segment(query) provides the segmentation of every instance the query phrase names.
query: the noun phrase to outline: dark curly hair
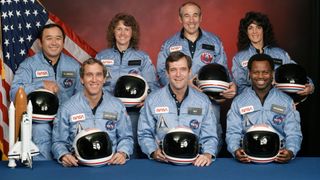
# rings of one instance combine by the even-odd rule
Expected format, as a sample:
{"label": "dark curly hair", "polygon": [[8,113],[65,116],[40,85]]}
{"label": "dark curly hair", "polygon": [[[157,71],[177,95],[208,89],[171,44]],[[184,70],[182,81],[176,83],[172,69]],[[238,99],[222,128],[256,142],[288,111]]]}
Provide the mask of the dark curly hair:
{"label": "dark curly hair", "polygon": [[132,38],[131,36],[129,47],[131,47],[135,49],[138,49],[138,47],[140,36],[140,30],[139,25],[135,18],[131,15],[124,13],[119,13],[115,15],[108,26],[107,31],[107,37],[108,47],[110,48],[115,46],[116,44],[116,40],[114,35],[114,31],[117,25],[121,20],[124,21],[124,25],[132,28]]}
{"label": "dark curly hair", "polygon": [[269,20],[268,16],[259,12],[255,12],[251,11],[246,13],[245,17],[240,20],[239,30],[238,35],[238,40],[237,44],[238,50],[239,51],[246,49],[250,46],[250,39],[248,38],[247,31],[248,26],[252,23],[262,27],[263,31],[263,40],[264,46],[268,45],[269,46],[277,46],[276,40],[275,39],[272,25]]}

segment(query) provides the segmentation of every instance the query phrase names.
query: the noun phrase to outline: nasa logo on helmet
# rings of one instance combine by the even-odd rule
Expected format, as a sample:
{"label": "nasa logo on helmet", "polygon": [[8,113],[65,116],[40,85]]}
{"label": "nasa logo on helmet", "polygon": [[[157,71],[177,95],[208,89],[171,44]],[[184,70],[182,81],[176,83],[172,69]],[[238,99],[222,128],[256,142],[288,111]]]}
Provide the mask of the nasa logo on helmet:
{"label": "nasa logo on helmet", "polygon": [[144,78],[139,75],[135,74],[129,74],[119,77],[119,78],[116,83],[114,90],[114,96],[118,98],[123,102],[126,107],[133,107],[144,101],[148,93],[149,89],[149,87],[147,83]]}
{"label": "nasa logo on helmet", "polygon": [[276,131],[270,126],[266,124],[258,124],[250,127],[246,132],[242,140],[242,149],[243,147],[245,153],[252,162],[261,163],[266,163],[274,161],[274,160],[278,154],[281,147],[281,141],[279,136]]}
{"label": "nasa logo on helmet", "polygon": [[53,121],[55,117],[58,110],[59,104],[59,100],[57,96],[52,92],[48,90],[44,89],[38,89],[28,94],[28,101],[30,100],[32,104],[33,108],[32,115],[33,122],[42,123],[48,123]]}
{"label": "nasa logo on helmet", "polygon": [[202,67],[198,72],[197,81],[196,83],[199,88],[206,94],[210,97],[216,100],[223,99],[223,98],[220,94],[220,93],[229,88],[229,84],[230,80],[228,74],[228,73],[225,67],[221,65],[216,63],[211,63],[213,64],[208,64]]}
{"label": "nasa logo on helmet", "polygon": [[75,155],[79,161],[80,164],[88,166],[94,166],[98,167],[107,164],[112,157],[113,156],[112,147],[112,142],[109,137],[107,133],[99,129],[93,128],[87,128],[89,129],[84,129],[80,131],[79,132],[76,136],[73,142],[73,147],[75,151]]}
{"label": "nasa logo on helmet", "polygon": [[297,64],[285,64],[278,67],[275,72],[275,80],[276,84],[275,87],[276,87],[287,94],[292,98],[295,103],[299,103],[303,101],[307,98],[307,96],[303,96],[296,94],[299,91],[303,90],[308,82],[307,75],[305,69],[301,66]]}
{"label": "nasa logo on helmet", "polygon": [[179,127],[177,128],[171,129],[164,137],[162,142],[161,143],[163,153],[166,158],[170,162],[177,165],[187,165],[192,163],[198,157],[199,153],[199,141],[197,136],[190,128],[186,127]]}

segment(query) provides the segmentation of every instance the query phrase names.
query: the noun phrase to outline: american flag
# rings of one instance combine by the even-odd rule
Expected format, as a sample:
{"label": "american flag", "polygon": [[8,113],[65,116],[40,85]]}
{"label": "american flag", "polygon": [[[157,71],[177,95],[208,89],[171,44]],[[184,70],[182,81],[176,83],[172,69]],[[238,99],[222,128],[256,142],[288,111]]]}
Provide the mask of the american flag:
{"label": "american flag", "polygon": [[[19,65],[26,57],[34,54],[40,50],[39,41],[37,38],[39,31],[45,24],[52,23],[59,24],[64,30],[66,34],[65,46],[63,51],[74,58],[81,63],[85,60],[96,55],[96,51],[92,48],[84,41],[79,38],[72,30],[57,17],[48,11],[36,0],[0,0],[1,15],[0,28],[1,26],[0,37],[1,42],[0,51],[0,72],[1,79],[0,90],[0,133],[0,150],[6,154],[8,151],[8,119],[9,93],[10,87],[15,71]],[[5,155],[3,159],[7,159]]]}

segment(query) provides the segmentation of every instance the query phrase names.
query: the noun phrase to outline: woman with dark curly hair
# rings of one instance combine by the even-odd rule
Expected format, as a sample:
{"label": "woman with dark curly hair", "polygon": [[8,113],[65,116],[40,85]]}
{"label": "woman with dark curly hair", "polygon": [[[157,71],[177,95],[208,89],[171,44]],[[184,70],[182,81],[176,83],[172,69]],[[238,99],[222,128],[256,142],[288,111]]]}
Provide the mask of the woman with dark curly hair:
{"label": "woman with dark curly hair", "polygon": [[[246,13],[245,17],[240,20],[237,45],[238,49],[238,53],[233,58],[232,72],[235,83],[236,82],[238,89],[238,93],[240,93],[247,87],[251,86],[251,82],[249,78],[247,64],[250,57],[256,54],[266,54],[270,56],[274,59],[275,67],[276,68],[283,64],[293,63],[297,63],[291,59],[287,52],[277,46],[273,30],[272,25],[269,20],[268,16],[259,12],[251,12]],[[305,89],[296,93],[304,96],[310,94],[314,91],[314,86],[311,79],[309,77],[309,84],[306,84]]]}
{"label": "woman with dark curly hair", "polygon": [[[119,77],[126,75],[131,74],[139,75],[145,79],[148,84],[150,90],[154,91],[160,87],[157,79],[155,69],[150,58],[148,54],[138,49],[140,35],[140,31],[138,23],[135,18],[131,15],[124,13],[117,13],[113,18],[109,24],[107,30],[107,36],[108,48],[100,52],[96,55],[96,59],[101,60],[108,71],[107,76],[107,81],[104,85],[104,90],[110,93],[114,94],[115,85]],[[134,141],[134,150],[133,154],[130,158],[139,158],[143,156],[143,154],[137,152],[140,152],[136,136],[137,124],[139,116],[139,111],[143,103],[141,103],[133,107],[126,107],[131,120],[133,129]]]}

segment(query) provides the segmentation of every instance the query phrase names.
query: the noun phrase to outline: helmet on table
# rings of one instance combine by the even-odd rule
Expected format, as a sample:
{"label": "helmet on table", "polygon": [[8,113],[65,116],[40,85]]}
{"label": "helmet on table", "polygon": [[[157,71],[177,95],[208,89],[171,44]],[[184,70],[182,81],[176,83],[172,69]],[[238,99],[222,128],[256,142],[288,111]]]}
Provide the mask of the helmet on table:
{"label": "helmet on table", "polygon": [[198,71],[198,75],[197,86],[206,94],[214,99],[220,99],[224,98],[219,94],[223,91],[228,89],[229,87],[229,78],[228,73],[225,67],[219,64],[215,63],[211,64],[208,64],[204,66]]}
{"label": "helmet on table", "polygon": [[31,101],[33,109],[32,114],[32,116],[33,122],[42,123],[47,123],[53,121],[55,117],[58,110],[59,104],[59,100],[57,96],[52,92],[48,90],[44,89],[38,89],[28,94],[27,99]]}
{"label": "helmet on table", "polygon": [[140,103],[143,102],[146,97],[148,93],[149,87],[147,83],[144,78],[139,75],[133,74],[130,74],[119,77],[116,83],[114,90],[114,96],[118,98],[123,102],[126,107],[131,107],[135,106]]}
{"label": "helmet on table", "polygon": [[102,166],[108,163],[108,161],[112,158],[113,154],[112,149],[112,142],[109,137],[107,133],[101,130],[94,128],[88,128],[90,129],[85,129],[80,131],[76,136],[73,142],[73,147],[75,151],[75,154],[78,159],[80,164],[88,166]]}
{"label": "helmet on table", "polygon": [[174,164],[180,165],[184,165],[191,164],[197,157],[199,153],[199,143],[197,135],[193,133],[193,132],[190,128],[184,127],[178,127],[180,128],[175,128],[170,130],[164,137],[162,143],[162,149],[163,153],[168,161]]}
{"label": "helmet on table", "polygon": [[242,149],[243,147],[245,153],[252,162],[262,163],[266,163],[274,161],[275,157],[277,156],[281,146],[281,143],[280,138],[276,131],[270,126],[265,124],[257,124],[259,125],[254,125],[249,128],[246,132],[243,138],[242,143]]}

